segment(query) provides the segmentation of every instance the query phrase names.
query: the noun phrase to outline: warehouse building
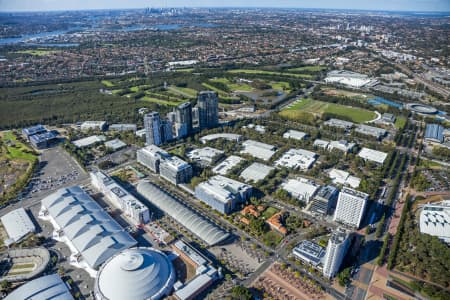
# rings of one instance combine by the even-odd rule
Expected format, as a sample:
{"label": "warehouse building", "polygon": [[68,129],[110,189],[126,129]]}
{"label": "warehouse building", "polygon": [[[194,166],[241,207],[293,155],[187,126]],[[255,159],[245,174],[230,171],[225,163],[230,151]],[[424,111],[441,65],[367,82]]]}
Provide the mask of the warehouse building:
{"label": "warehouse building", "polygon": [[444,127],[438,124],[428,124],[427,123],[424,137],[425,141],[439,143],[443,143],[444,141]]}
{"label": "warehouse building", "polygon": [[315,153],[307,150],[299,149],[291,149],[275,162],[275,165],[279,167],[285,167],[294,169],[298,169],[305,170],[310,168],[315,162],[318,155]]}
{"label": "warehouse building", "polygon": [[208,220],[183,204],[156,186],[148,182],[140,182],[137,187],[137,191],[149,201],[153,205],[165,213],[201,239],[209,246],[211,246],[225,242],[230,236],[230,234]]}
{"label": "warehouse building", "polygon": [[221,213],[228,214],[234,210],[237,206],[237,205],[246,201],[252,196],[252,186],[228,178],[220,175],[216,175],[208,180],[197,185],[195,189],[195,196],[202,201]]}
{"label": "warehouse building", "polygon": [[69,259],[70,263],[78,267],[85,269],[91,276],[95,277],[96,272],[101,264],[111,257],[123,250],[133,246],[137,243],[107,212],[84,191],[78,185],[73,187],[63,188],[46,197],[42,201],[42,205],[39,214],[40,219],[51,222],[54,228],[53,238],[58,241],[62,241],[68,245],[72,253]]}
{"label": "warehouse building", "polygon": [[153,248],[131,248],[123,251],[108,259],[99,270],[95,282],[95,300],[121,300],[125,299],[132,300],[142,300],[147,299],[156,300],[164,298],[170,294],[176,279],[176,273],[172,262],[165,253]]}
{"label": "warehouse building", "polygon": [[137,150],[137,162],[148,168],[154,172],[158,174],[163,178],[174,184],[186,183],[190,182],[192,175],[192,169],[191,165],[176,156],[172,156],[168,153],[162,149],[154,145],[150,145]]}
{"label": "warehouse building", "polygon": [[87,147],[93,145],[97,143],[101,143],[105,141],[106,139],[106,137],[102,135],[94,135],[92,136],[87,137],[71,142],[78,148],[82,148]]}
{"label": "warehouse building", "polygon": [[92,185],[106,196],[111,203],[116,207],[120,209],[136,224],[145,224],[150,221],[150,217],[148,208],[111,178],[104,173],[99,171],[90,173],[91,181]]}

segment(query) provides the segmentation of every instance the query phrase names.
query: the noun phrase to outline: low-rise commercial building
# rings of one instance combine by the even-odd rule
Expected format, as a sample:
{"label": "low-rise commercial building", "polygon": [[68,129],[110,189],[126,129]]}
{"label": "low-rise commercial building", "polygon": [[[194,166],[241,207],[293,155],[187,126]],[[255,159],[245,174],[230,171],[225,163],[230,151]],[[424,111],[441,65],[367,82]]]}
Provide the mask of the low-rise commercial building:
{"label": "low-rise commercial building", "polygon": [[317,191],[321,187],[311,180],[300,177],[296,178],[298,179],[290,179],[282,184],[282,188],[288,192],[291,196],[296,198],[301,201],[307,203],[311,200]]}
{"label": "low-rise commercial building", "polygon": [[43,125],[39,124],[37,125],[25,128],[22,129],[22,135],[28,140],[30,136],[47,132],[47,130]]}
{"label": "low-rise commercial building", "polygon": [[346,130],[350,130],[354,125],[354,123],[348,121],[332,118],[323,123],[326,126],[334,127],[339,128]]}
{"label": "low-rise commercial building", "polygon": [[242,139],[242,135],[229,133],[219,133],[217,134],[212,134],[201,137],[200,140],[203,144],[205,144],[210,141],[212,141],[218,139],[224,139],[230,141],[240,142]]}
{"label": "low-rise commercial building", "polygon": [[237,156],[231,155],[233,156],[230,156],[223,161],[221,162],[212,169],[213,173],[221,175],[225,175],[232,169],[240,163],[243,159]]}
{"label": "low-rise commercial building", "polygon": [[355,143],[352,143],[345,140],[340,140],[338,141],[331,141],[328,146],[328,150],[331,151],[332,151],[335,149],[339,150],[345,153],[351,152],[352,150],[356,145]]}
{"label": "low-rise commercial building", "polygon": [[118,184],[117,182],[110,177],[104,173],[100,171],[90,172],[91,181],[92,185],[106,196],[111,202],[114,206],[120,209],[136,224],[144,224],[150,222],[150,216],[148,208],[132,195]]}
{"label": "low-rise commercial building", "polygon": [[250,155],[259,159],[266,161],[270,160],[270,158],[274,155],[276,151],[276,147],[275,146],[259,142],[252,140],[247,140],[242,143],[243,149],[241,153]]}
{"label": "low-rise commercial building", "polygon": [[38,149],[44,149],[49,147],[58,141],[57,134],[53,132],[43,132],[45,133],[40,133],[30,136],[29,139],[30,142],[33,146],[34,147]]}
{"label": "low-rise commercial building", "polygon": [[127,145],[127,144],[118,139],[115,139],[105,142],[105,147],[108,148],[113,149],[111,150],[116,151],[126,147]]}
{"label": "low-rise commercial building", "polygon": [[343,185],[349,186],[352,188],[356,188],[359,186],[361,179],[357,177],[353,176],[350,175],[350,173],[342,170],[336,169],[334,169],[334,168],[330,170],[328,174],[330,179],[332,179],[333,183]]}
{"label": "low-rise commercial building", "polygon": [[289,130],[283,134],[283,138],[289,139],[304,140],[308,137],[308,135],[307,133],[295,130]]}
{"label": "low-rise commercial building", "polygon": [[216,210],[224,214],[227,214],[231,212],[236,208],[238,204],[246,201],[252,196],[252,186],[228,178],[220,175],[216,175],[208,180],[197,185],[195,189],[195,193],[196,197]]}
{"label": "low-rise commercial building", "polygon": [[154,172],[160,174],[164,178],[174,184],[187,183],[191,181],[192,175],[192,167],[186,162],[176,156],[172,156],[168,153],[155,145],[150,145],[137,150],[137,161]]}
{"label": "low-rise commercial building", "polygon": [[310,168],[315,162],[318,155],[315,153],[307,150],[299,149],[291,149],[275,162],[275,165],[279,167],[285,167],[294,169],[298,169],[305,170]]}
{"label": "low-rise commercial building", "polygon": [[381,164],[383,164],[388,154],[387,153],[363,147],[361,150],[357,155],[365,160],[366,160],[374,162]]}
{"label": "low-rise commercial building", "polygon": [[106,121],[85,121],[80,125],[80,129],[84,131],[89,129],[94,130],[104,131],[107,129],[107,125]]}
{"label": "low-rise commercial building", "polygon": [[137,128],[137,125],[135,124],[111,124],[108,129],[111,131],[117,131],[121,132],[126,131],[131,131],[136,132]]}
{"label": "low-rise commercial building", "polygon": [[102,135],[95,135],[87,137],[71,142],[78,148],[81,148],[88,147],[97,143],[100,143],[105,141],[106,139],[106,137]]}
{"label": "low-rise commercial building", "polygon": [[250,181],[257,182],[264,179],[274,168],[260,163],[255,162],[244,170],[240,175],[246,182]]}
{"label": "low-rise commercial building", "polygon": [[425,141],[437,143],[443,143],[444,141],[444,127],[438,124],[427,124],[424,136]]}
{"label": "low-rise commercial building", "polygon": [[214,164],[220,159],[223,157],[224,152],[221,150],[216,149],[211,147],[203,147],[205,148],[200,148],[189,151],[186,155],[191,161],[196,163],[201,166],[210,166]]}
{"label": "low-rise commercial building", "polygon": [[378,139],[382,139],[385,135],[386,136],[387,131],[384,129],[376,127],[366,125],[362,124],[359,124],[357,128],[355,130],[356,132],[361,134],[366,135],[372,136]]}
{"label": "low-rise commercial building", "polygon": [[324,248],[317,244],[307,240],[303,240],[302,242],[295,247],[292,251],[293,255],[297,258],[305,262],[314,266],[318,266],[322,261],[325,255],[325,248]]}

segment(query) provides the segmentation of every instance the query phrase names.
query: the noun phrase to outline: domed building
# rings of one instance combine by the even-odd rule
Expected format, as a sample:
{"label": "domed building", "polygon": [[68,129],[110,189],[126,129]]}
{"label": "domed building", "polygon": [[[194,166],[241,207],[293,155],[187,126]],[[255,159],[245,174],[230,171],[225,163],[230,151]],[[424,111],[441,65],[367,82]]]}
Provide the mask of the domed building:
{"label": "domed building", "polygon": [[168,257],[162,252],[153,248],[132,248],[123,251],[115,256],[106,261],[97,274],[95,285],[95,297],[99,300],[156,300],[168,295],[171,291],[176,278],[174,267]]}

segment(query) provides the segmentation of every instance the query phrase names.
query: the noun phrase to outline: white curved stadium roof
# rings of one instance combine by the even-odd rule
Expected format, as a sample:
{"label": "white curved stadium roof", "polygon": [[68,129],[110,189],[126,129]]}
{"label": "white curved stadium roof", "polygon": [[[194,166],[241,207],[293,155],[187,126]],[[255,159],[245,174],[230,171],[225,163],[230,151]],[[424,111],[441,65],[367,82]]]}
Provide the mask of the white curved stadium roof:
{"label": "white curved stadium roof", "polygon": [[152,184],[147,182],[140,182],[137,187],[138,192],[148,199],[151,203],[174,219],[179,223],[188,229],[209,245],[214,245],[220,243],[229,237],[229,234],[222,229],[182,204],[159,188]]}
{"label": "white curved stadium roof", "polygon": [[5,300],[29,299],[38,300],[54,299],[61,300],[72,300],[74,299],[71,294],[66,285],[62,280],[57,274],[53,274],[38,278],[28,282],[16,289],[7,296]]}
{"label": "white curved stadium roof", "polygon": [[125,250],[108,260],[101,268],[97,276],[95,286],[96,299],[121,300],[125,299],[134,300],[159,299],[169,294],[176,279],[174,268],[171,262],[165,254],[158,250],[151,248],[135,248]]}
{"label": "white curved stadium roof", "polygon": [[43,199],[42,204],[59,227],[80,253],[89,265],[95,269],[110,257],[123,250],[133,246],[137,243],[109,214],[86,193],[78,186],[64,188],[59,190]]}

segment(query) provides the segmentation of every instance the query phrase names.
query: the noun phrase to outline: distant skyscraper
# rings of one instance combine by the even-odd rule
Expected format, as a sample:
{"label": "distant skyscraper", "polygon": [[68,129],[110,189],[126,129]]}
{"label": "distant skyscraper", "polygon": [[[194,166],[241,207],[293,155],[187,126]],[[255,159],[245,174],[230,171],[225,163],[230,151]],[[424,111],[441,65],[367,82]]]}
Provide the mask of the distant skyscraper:
{"label": "distant skyscraper", "polygon": [[149,112],[151,113],[147,113],[144,117],[144,125],[146,136],[146,145],[158,145],[162,144],[161,133],[161,121],[160,116],[158,112]]}
{"label": "distant skyscraper", "polygon": [[362,218],[363,217],[368,199],[368,194],[361,192],[348,188],[343,188],[339,194],[336,210],[335,211],[334,220],[356,228],[359,228]]}
{"label": "distant skyscraper", "polygon": [[185,128],[186,132],[184,136],[191,134],[192,132],[192,107],[190,102],[186,102],[181,104],[176,108],[176,124],[177,122],[179,128]]}
{"label": "distant skyscraper", "polygon": [[334,277],[339,270],[343,260],[349,247],[350,242],[349,235],[344,229],[339,228],[332,233],[328,243],[324,260],[323,269],[323,273],[325,277],[330,278]]}
{"label": "distant skyscraper", "polygon": [[208,128],[212,128],[218,125],[218,96],[216,92],[212,91],[203,91],[199,93],[197,103],[199,115],[199,125],[200,129]]}

